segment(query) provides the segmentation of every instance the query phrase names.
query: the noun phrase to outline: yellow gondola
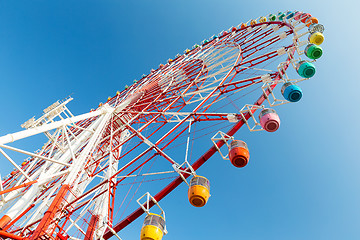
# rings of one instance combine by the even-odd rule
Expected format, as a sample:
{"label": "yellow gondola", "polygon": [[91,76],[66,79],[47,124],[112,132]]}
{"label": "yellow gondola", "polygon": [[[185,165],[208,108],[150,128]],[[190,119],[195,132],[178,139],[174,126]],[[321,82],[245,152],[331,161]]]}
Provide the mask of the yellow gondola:
{"label": "yellow gondola", "polygon": [[311,34],[308,39],[310,43],[318,45],[321,45],[323,43],[324,39],[324,35],[320,32],[315,32]]}
{"label": "yellow gondola", "polygon": [[151,213],[149,213],[145,218],[141,231],[141,234],[140,239],[143,240],[161,240],[164,234],[165,224],[165,219],[161,216],[157,214]]}
{"label": "yellow gondola", "polygon": [[267,21],[267,18],[265,17],[261,17],[259,21],[261,23],[263,23]]}

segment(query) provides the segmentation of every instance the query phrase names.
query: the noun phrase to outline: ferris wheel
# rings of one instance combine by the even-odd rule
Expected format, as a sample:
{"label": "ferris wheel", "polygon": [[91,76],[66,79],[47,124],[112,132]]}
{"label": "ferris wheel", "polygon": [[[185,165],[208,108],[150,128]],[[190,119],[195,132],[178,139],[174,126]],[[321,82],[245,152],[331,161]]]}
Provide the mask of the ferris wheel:
{"label": "ferris wheel", "polygon": [[[159,202],[181,184],[187,184],[189,203],[195,207],[203,207],[210,198],[210,181],[204,176],[197,174],[198,169],[212,157],[216,161],[224,158],[223,164],[231,164],[238,168],[245,167],[249,163],[250,153],[244,139],[235,139],[234,134],[243,126],[252,131],[275,132],[280,126],[280,118],[273,107],[299,101],[304,94],[298,84],[314,76],[316,70],[314,62],[321,57],[324,27],[310,14],[297,11],[286,11],[256,18],[215,35],[163,64],[132,84],[119,91],[96,109],[84,114],[74,116],[66,106],[73,98],[68,98],[50,105],[39,119],[32,118],[20,126],[26,129],[0,137],[0,151],[4,164],[13,164],[14,170],[0,180],[0,238],[5,239],[75,239],[108,239],[112,237],[121,239],[121,230],[144,214],[144,225],[139,231],[141,240],[159,240],[167,233],[165,213]],[[46,138],[45,144],[35,152],[16,147],[10,143],[38,137]]]}

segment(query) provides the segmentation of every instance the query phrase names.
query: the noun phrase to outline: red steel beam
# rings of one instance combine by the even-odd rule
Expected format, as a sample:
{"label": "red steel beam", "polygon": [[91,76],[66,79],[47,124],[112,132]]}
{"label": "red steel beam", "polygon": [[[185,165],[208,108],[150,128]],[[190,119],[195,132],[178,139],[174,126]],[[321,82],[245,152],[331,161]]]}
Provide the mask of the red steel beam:
{"label": "red steel beam", "polygon": [[65,196],[69,191],[70,189],[69,185],[64,184],[60,189],[47,211],[45,212],[44,216],[30,238],[30,240],[38,240],[41,235],[48,229],[56,213],[60,208],[63,200]]}
{"label": "red steel beam", "polygon": [[0,237],[6,239],[11,238],[9,239],[20,240],[28,240],[28,238],[26,238],[13,234],[7,232],[2,230],[0,230]]}

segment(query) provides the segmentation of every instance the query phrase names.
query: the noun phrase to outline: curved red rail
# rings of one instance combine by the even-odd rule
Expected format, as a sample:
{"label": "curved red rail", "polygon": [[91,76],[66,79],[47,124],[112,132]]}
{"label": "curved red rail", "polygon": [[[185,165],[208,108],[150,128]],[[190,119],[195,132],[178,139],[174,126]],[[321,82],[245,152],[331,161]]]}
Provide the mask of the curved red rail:
{"label": "curved red rail", "polygon": [[[137,209],[127,217],[114,226],[113,229],[118,232],[134,221],[144,213],[143,209],[140,207]],[[179,176],[162,190],[157,194],[153,197],[156,201],[160,201],[178,186],[183,182],[183,179]],[[193,169],[196,170],[206,162],[212,156],[217,152],[216,146],[212,146],[207,152],[200,157],[197,161],[192,164]],[[230,136],[234,135],[244,124],[244,121],[241,120],[230,129],[227,133]],[[267,99],[263,93],[258,100],[253,104],[259,106]],[[108,239],[114,235],[108,228],[103,237],[104,239]],[[220,148],[224,145],[224,141],[219,141],[215,144]],[[290,60],[288,57],[287,63],[284,67],[284,70],[286,70],[290,64]],[[275,79],[276,80],[280,80],[280,75],[281,74],[277,73]],[[248,112],[245,117],[247,121],[251,116]],[[151,207],[156,204],[150,201],[149,206]],[[277,86],[274,83],[271,87],[272,90]],[[189,174],[182,174],[185,178],[189,177]],[[266,94],[269,94],[271,90],[267,90]],[[251,112],[253,113],[257,110],[255,109]]]}

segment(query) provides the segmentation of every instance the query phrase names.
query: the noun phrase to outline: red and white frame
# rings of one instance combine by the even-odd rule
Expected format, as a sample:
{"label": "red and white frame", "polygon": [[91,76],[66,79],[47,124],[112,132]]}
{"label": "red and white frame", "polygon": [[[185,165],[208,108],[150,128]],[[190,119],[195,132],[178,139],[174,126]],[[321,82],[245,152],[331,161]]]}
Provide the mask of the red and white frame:
{"label": "red and white frame", "polygon": [[[301,39],[306,29],[301,21],[283,18],[286,20],[258,23],[247,27],[234,29],[195,48],[163,65],[113,97],[96,109],[81,115],[74,116],[65,106],[71,99],[51,105],[38,120],[33,119],[24,124],[25,130],[0,137],[0,153],[16,168],[2,180],[0,192],[0,211],[3,215],[0,221],[0,237],[16,239],[107,239],[121,235],[120,231],[144,213],[144,207],[137,207],[136,199],[148,192],[154,193],[154,199],[159,202],[214,155],[226,143],[220,139],[213,146],[210,137],[220,130],[232,137],[245,123],[251,129],[250,122],[255,112],[269,98],[276,100],[274,94],[277,84],[291,80],[287,71],[301,57],[295,58],[295,54],[302,54],[300,47],[304,45]],[[33,152],[13,147],[10,143],[39,135],[44,132],[48,140],[40,150]],[[14,152],[30,156],[21,163],[10,155]],[[147,209],[156,203],[149,201]],[[289,102],[279,99],[281,104]],[[251,107],[244,110],[245,105]]]}

